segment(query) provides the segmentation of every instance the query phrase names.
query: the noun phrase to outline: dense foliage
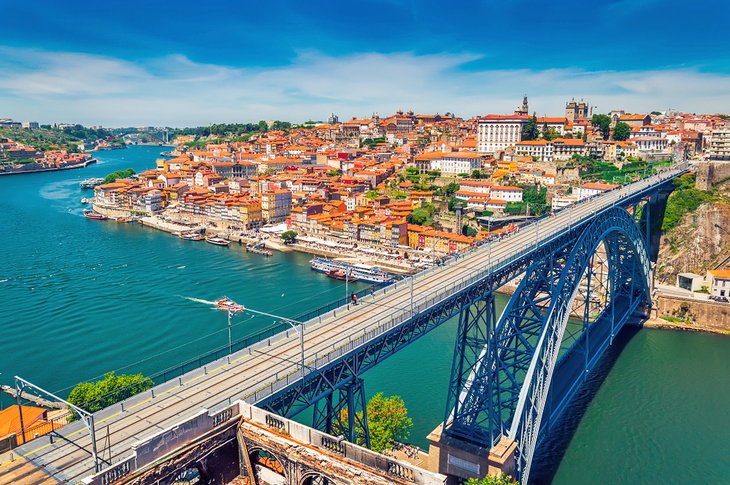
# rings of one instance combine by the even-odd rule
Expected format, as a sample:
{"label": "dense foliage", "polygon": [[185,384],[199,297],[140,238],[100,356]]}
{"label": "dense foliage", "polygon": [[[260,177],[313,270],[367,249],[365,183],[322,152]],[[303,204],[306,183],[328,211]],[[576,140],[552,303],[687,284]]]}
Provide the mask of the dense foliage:
{"label": "dense foliage", "polygon": [[547,194],[547,188],[543,187],[526,185],[521,187],[523,188],[523,202],[512,202],[507,204],[504,210],[506,214],[514,215],[527,214],[528,207],[529,205],[529,215],[541,216],[548,211],[548,207],[546,198]]}
{"label": "dense foliage", "polygon": [[574,156],[572,161],[577,163],[580,168],[580,176],[585,181],[600,181],[608,183],[627,183],[635,179],[650,175],[655,172],[656,167],[664,166],[672,162],[669,161],[655,162],[648,162],[641,160],[628,159],[620,169],[611,162],[607,162],[590,157],[586,157]]}
{"label": "dense foliage", "polygon": [[123,375],[116,375],[113,371],[105,374],[102,380],[94,382],[84,382],[77,385],[70,393],[67,400],[74,405],[89,412],[94,412],[118,402],[128,397],[148,389],[154,385],[153,381],[149,378],[145,377],[141,374]]}
{"label": "dense foliage", "polygon": [[538,138],[539,132],[537,124],[537,118],[533,114],[533,117],[528,120],[523,126],[522,131],[522,141],[532,140],[536,140]]}
{"label": "dense foliage", "polygon": [[129,168],[125,170],[116,171],[107,175],[103,180],[102,184],[106,184],[111,183],[119,179],[128,178],[135,174],[135,170]]}
{"label": "dense foliage", "polygon": [[[62,130],[50,128],[27,129],[15,128],[4,128],[0,129],[0,140],[9,139],[28,146],[32,147],[41,152],[52,150],[64,149],[72,153],[78,152],[78,145],[86,142],[93,141],[104,137],[97,137],[94,130],[89,131],[79,125],[80,129],[76,129],[72,127]],[[109,133],[104,130],[99,130],[107,134]]]}
{"label": "dense foliage", "polygon": [[422,225],[427,226],[432,226],[433,222],[432,217],[437,211],[436,207],[433,203],[424,202],[420,207],[414,210],[409,214],[408,218],[408,222],[412,224]]}
{"label": "dense foliage", "polygon": [[672,229],[677,226],[685,214],[695,211],[701,204],[712,201],[714,197],[708,192],[702,191],[694,187],[695,179],[695,174],[687,174],[675,179],[674,183],[676,188],[668,198],[662,226],[662,231],[667,231]]}
{"label": "dense foliage", "polygon": [[626,140],[630,137],[631,133],[631,127],[626,123],[622,122],[618,122],[614,127],[613,136],[614,140],[618,141],[622,141]]}
{"label": "dense foliage", "polygon": [[472,478],[466,481],[466,485],[513,485],[517,483],[517,482],[513,480],[511,476],[503,474],[498,475],[494,476],[489,475],[481,479]]}
{"label": "dense foliage", "polygon": [[289,231],[284,231],[281,235],[282,238],[285,244],[291,244],[295,242],[296,242],[297,233],[295,231],[287,230]]}
{"label": "dense foliage", "polygon": [[604,140],[608,139],[610,135],[610,129],[611,119],[609,115],[603,114],[594,114],[591,119],[591,122],[594,128],[598,130],[601,134]]}

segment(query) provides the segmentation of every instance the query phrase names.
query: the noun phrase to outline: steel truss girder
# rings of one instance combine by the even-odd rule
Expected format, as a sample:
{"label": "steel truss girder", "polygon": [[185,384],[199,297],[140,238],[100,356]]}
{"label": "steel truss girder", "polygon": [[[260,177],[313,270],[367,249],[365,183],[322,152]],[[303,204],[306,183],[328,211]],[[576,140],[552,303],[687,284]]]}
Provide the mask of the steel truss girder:
{"label": "steel truss girder", "polygon": [[370,437],[367,416],[367,408],[364,389],[364,380],[360,378],[355,378],[347,386],[343,387],[321,399],[314,404],[313,427],[324,431],[330,434],[344,435],[348,441],[370,448]]}
{"label": "steel truss girder", "polygon": [[[325,398],[333,392],[348,385],[355,378],[427,333],[458,313],[473,302],[485,297],[526,270],[531,259],[520,258],[503,266],[488,274],[481,280],[455,294],[428,310],[415,315],[401,325],[353,350],[353,352],[308,375],[304,379],[255,404],[286,417],[294,417],[321,399]],[[543,245],[531,254],[539,258],[551,253],[556,245],[563,246],[576,236],[571,234],[581,226],[577,225],[572,230],[556,238],[549,244]],[[477,347],[482,344],[482,339],[477,338],[471,345]],[[452,381],[450,388],[455,386]]]}
{"label": "steel truss girder", "polygon": [[[542,415],[571,307],[581,280],[599,244],[603,243],[606,248],[609,270],[610,302],[603,313],[610,311],[612,339],[639,303],[649,303],[648,279],[649,263],[645,241],[631,216],[623,208],[613,208],[600,215],[564,245],[555,245],[550,252],[534,259],[498,322],[486,318],[470,324],[483,326],[480,332],[460,326],[459,337],[469,330],[472,335],[489,335],[478,357],[455,401],[449,419],[445,424],[445,432],[481,446],[492,447],[503,434],[517,440],[518,478],[526,482],[540,429]],[[465,371],[459,364],[472,362],[458,340],[452,376]],[[630,302],[619,309],[614,302]],[[451,399],[455,390],[449,388]],[[460,322],[469,323],[463,316]]]}

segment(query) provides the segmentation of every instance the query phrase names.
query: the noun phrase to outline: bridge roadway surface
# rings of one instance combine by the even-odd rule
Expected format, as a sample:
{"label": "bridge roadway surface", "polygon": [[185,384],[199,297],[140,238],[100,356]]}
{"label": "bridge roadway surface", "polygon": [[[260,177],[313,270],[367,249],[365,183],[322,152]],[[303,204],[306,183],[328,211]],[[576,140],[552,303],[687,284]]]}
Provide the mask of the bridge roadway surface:
{"label": "bridge roadway surface", "polygon": [[[495,267],[578,222],[589,218],[601,210],[624,201],[629,197],[639,195],[655,185],[679,174],[681,170],[674,169],[595,197],[560,211],[556,215],[524,227],[517,233],[498,241],[483,245],[443,266],[424,271],[415,276],[412,285],[406,280],[361,299],[360,305],[340,308],[336,317],[331,314],[321,321],[314,319],[307,322],[305,334],[305,358],[308,374],[311,366],[329,354],[335,359],[361,342],[388,331],[409,319],[412,311],[423,311],[481,278]],[[299,334],[291,330],[271,338],[271,345],[250,352],[244,349],[208,366],[204,371],[193,371],[174,381],[157,385],[153,398],[149,391],[126,400],[123,410],[118,404],[95,413],[95,425],[99,454],[108,460],[111,452],[112,464],[131,455],[133,444],[205,409],[212,409],[239,398],[255,403],[301,378],[298,364],[301,360]],[[15,461],[8,461],[7,453],[0,461],[0,483],[74,483],[94,474],[94,463],[90,454],[91,440],[86,428],[77,422],[60,429],[61,433],[76,444],[57,438],[50,444],[48,437],[41,437],[13,450]]]}

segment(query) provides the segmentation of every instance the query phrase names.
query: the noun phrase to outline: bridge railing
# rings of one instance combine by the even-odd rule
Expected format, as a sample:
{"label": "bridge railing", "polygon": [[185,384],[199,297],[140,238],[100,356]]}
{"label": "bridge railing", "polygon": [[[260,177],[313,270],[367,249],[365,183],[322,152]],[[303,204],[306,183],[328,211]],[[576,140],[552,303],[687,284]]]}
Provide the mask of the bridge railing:
{"label": "bridge railing", "polygon": [[[546,217],[522,226],[519,232],[508,235],[508,239],[523,237],[528,233],[536,234],[523,249],[506,257],[497,256],[488,260],[488,264],[463,276],[456,282],[446,283],[430,292],[429,296],[414,295],[412,313],[417,314],[435,305],[479,281],[492,272],[523,257],[541,245],[549,243],[557,234],[553,234],[547,238],[539,239],[539,230]],[[346,343],[340,340],[332,343],[332,351],[322,356],[315,354],[307,365],[305,375],[334,361],[370,340],[410,319],[411,309],[410,303],[397,320],[383,318],[363,329],[360,337],[354,340],[349,336]],[[428,277],[431,273],[445,269],[459,261],[483,258],[498,241],[490,241],[446,260],[442,265],[426,269],[412,276],[383,287],[372,286],[358,292],[360,304],[375,303],[380,296]],[[160,385],[200,369],[206,372],[205,365],[225,359],[229,354],[229,346],[222,346],[202,355],[166,369],[151,376],[154,385]],[[234,341],[232,347],[234,353],[247,349],[249,353],[283,338],[288,338],[293,331],[288,324],[282,322]],[[339,299],[297,317],[296,321],[305,322],[305,335],[307,327],[315,322],[320,322],[350,309],[350,302]],[[257,402],[297,381],[301,374],[294,369],[277,376],[275,381],[247,396]],[[132,398],[139,393],[139,386],[130,386],[79,407],[93,411],[106,406],[111,396],[116,401]],[[617,193],[632,193],[633,189],[642,186],[650,187],[673,176],[674,171],[668,171],[618,188],[605,195],[618,200]],[[596,199],[586,199],[562,210],[559,214],[573,213]],[[560,230],[568,229],[581,222],[569,217]],[[604,209],[615,205],[615,201],[611,204],[606,205]]]}
{"label": "bridge railing", "polygon": [[[519,260],[543,245],[548,244],[559,236],[562,230],[579,227],[587,218],[574,214],[597,199],[586,199],[563,210],[565,214],[570,214],[557,231],[553,230],[547,238],[540,238],[541,223],[548,218],[532,222],[524,227],[520,232],[509,237],[521,236],[530,240],[522,249],[505,256],[489,257],[487,265],[459,278],[456,282],[445,283],[425,296],[421,295],[414,296],[412,305],[406,306],[398,317],[383,317],[363,329],[361,335],[355,339],[351,336],[334,341],[324,355],[315,354],[306,365],[305,376],[334,362],[370,341],[381,336],[410,319],[412,314],[416,315],[437,305],[461,291],[477,283],[493,272],[501,269]],[[673,176],[673,172],[659,174],[647,179],[614,189],[608,195],[607,203],[598,211],[608,210],[624,197],[632,194],[635,190],[639,193]],[[300,371],[292,370],[277,376],[275,380],[248,394],[244,399],[259,402],[277,393],[301,379],[302,375]],[[444,268],[433,267],[400,281],[388,288],[380,289],[379,293],[384,293],[413,284],[433,271]],[[471,259],[484,256],[490,252],[490,247],[493,241],[449,261],[449,264],[467,258]]]}

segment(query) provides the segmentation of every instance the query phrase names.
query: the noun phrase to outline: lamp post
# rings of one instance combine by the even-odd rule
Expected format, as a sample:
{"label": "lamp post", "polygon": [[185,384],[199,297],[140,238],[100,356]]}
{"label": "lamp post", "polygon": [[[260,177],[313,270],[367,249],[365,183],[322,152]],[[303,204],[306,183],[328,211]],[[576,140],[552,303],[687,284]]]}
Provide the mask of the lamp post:
{"label": "lamp post", "polygon": [[305,361],[304,338],[304,323],[299,321],[276,315],[251,309],[252,308],[245,307],[243,311],[252,313],[280,320],[286,323],[299,333],[300,341],[301,363],[301,377],[304,378]]}
{"label": "lamp post", "polygon": [[233,312],[231,308],[228,308],[227,313],[227,322],[228,332],[229,350],[229,354],[232,354],[232,326],[231,321]]}

